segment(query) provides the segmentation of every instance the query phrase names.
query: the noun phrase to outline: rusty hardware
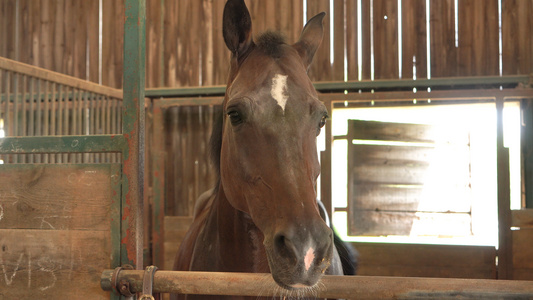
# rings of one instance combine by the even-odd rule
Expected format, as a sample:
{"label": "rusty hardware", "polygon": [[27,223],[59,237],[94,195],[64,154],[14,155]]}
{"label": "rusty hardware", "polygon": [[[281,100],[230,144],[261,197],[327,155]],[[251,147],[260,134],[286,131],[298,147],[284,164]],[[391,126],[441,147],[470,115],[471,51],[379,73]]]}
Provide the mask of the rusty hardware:
{"label": "rusty hardware", "polygon": [[114,271],[111,278],[111,285],[113,290],[117,293],[126,297],[130,297],[134,295],[135,294],[131,292],[130,287],[130,283],[126,280],[120,280],[120,282],[117,282],[120,271],[124,269],[125,270],[134,270],[133,266],[129,265],[125,265],[122,267],[117,267]]}
{"label": "rusty hardware", "polygon": [[143,277],[143,283],[142,294],[139,300],[154,300],[152,293],[154,277],[155,272],[157,271],[157,267],[155,266],[148,266],[145,270]]}

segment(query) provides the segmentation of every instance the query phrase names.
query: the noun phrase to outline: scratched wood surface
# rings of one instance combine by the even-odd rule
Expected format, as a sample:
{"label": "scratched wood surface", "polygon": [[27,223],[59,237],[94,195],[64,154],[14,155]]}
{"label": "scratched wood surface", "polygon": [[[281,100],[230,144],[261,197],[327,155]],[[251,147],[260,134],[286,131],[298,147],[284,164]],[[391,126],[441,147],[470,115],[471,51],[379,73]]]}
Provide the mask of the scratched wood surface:
{"label": "scratched wood surface", "polygon": [[0,299],[108,299],[110,295],[99,288],[99,278],[102,270],[110,267],[111,257],[111,210],[113,195],[112,176],[118,176],[117,169],[107,165],[5,165],[0,167]]}

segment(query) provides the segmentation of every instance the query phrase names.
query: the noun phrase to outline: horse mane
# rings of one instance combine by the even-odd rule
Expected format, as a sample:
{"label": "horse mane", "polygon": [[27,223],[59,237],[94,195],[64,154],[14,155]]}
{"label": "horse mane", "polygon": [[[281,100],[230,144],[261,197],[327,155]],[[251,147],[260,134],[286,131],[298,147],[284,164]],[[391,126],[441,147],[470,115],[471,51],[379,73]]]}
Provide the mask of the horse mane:
{"label": "horse mane", "polygon": [[266,31],[260,35],[257,39],[256,44],[259,49],[267,55],[273,58],[280,58],[283,53],[283,47],[280,47],[285,44],[285,37],[280,32],[276,31]]}
{"label": "horse mane", "polygon": [[[210,139],[210,151],[211,161],[215,169],[217,177],[217,188],[220,177],[220,157],[222,141],[223,115],[222,107],[218,105],[215,109],[215,119],[213,123],[212,131]],[[257,37],[256,45],[258,49],[270,57],[275,58],[280,58],[283,53],[283,46],[285,43],[285,37],[279,31],[266,31]]]}

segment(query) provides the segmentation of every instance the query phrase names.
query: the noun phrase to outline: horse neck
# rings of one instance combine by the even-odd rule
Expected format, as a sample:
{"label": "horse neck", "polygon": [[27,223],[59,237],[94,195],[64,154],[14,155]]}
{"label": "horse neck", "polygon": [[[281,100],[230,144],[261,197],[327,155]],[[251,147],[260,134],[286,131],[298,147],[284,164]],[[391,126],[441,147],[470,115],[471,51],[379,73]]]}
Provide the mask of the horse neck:
{"label": "horse neck", "polygon": [[230,203],[225,194],[222,186],[220,186],[217,192],[206,223],[207,231],[216,232],[215,237],[217,250],[221,258],[226,259],[224,265],[232,269],[227,271],[234,271],[262,273],[269,272],[265,250],[263,244],[263,236],[261,232],[255,225],[247,214],[234,208]]}

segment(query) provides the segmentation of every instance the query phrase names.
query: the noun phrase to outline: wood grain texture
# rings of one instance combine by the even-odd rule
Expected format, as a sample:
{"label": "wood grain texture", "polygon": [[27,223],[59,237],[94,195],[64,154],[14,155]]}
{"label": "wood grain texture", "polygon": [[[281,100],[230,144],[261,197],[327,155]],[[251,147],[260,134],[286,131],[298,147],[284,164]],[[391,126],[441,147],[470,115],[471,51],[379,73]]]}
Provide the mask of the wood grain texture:
{"label": "wood grain texture", "polygon": [[359,275],[420,277],[472,278],[496,279],[496,268],[495,264],[496,252],[495,247],[483,246],[459,246],[411,244],[392,244],[370,243],[351,243],[360,252],[360,266],[358,272]]}
{"label": "wood grain texture", "polygon": [[117,183],[112,165],[92,165],[88,166],[76,165],[3,165],[0,170],[0,299],[28,299],[32,298],[47,299],[67,298],[84,299],[106,299],[110,295],[100,289],[99,280],[102,270],[111,267],[113,256],[111,248],[111,226],[118,216],[111,207],[114,199],[114,187]]}

